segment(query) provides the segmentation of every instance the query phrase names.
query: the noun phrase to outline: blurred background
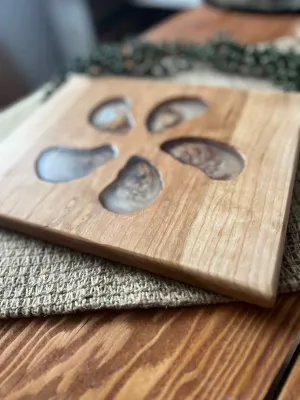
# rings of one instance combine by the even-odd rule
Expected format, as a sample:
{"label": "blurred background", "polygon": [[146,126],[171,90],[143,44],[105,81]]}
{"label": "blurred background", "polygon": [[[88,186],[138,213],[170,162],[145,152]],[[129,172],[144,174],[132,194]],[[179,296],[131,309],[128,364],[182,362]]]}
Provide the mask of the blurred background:
{"label": "blurred background", "polygon": [[[207,3],[216,7],[249,12],[255,12],[255,21],[259,13],[295,12],[300,10],[300,0],[43,0],[0,0],[0,110],[22,97],[49,80],[58,69],[66,66],[77,57],[86,57],[99,41],[118,41],[127,36],[138,35],[184,10],[203,7]],[[243,32],[251,28],[247,24],[238,27],[239,37],[243,37]],[[186,27],[192,31],[197,28],[196,20],[192,20]],[[283,17],[280,26],[291,24],[290,20]],[[220,29],[224,28],[226,21],[220,18]],[[270,31],[270,36],[274,35],[276,28],[274,25]],[[214,16],[204,24],[214,23]],[[252,18],[252,24],[255,32],[255,22]],[[180,37],[184,36],[184,32],[180,32]],[[264,36],[260,30],[260,37]]]}
{"label": "blurred background", "polygon": [[57,0],[0,0],[0,109],[30,92],[48,80],[59,67],[65,66],[77,56],[87,56],[99,40],[111,41],[119,40],[129,35],[138,34],[178,11],[199,6],[201,0]]}

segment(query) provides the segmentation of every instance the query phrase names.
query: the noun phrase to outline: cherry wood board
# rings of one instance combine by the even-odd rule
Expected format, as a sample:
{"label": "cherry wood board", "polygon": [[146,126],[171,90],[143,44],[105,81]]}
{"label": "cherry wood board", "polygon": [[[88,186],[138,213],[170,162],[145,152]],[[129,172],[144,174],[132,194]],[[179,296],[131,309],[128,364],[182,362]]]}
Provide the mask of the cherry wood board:
{"label": "cherry wood board", "polygon": [[[275,300],[286,225],[298,151],[300,115],[300,97],[294,94],[251,92],[219,88],[199,87],[140,80],[79,78],[74,77],[28,121],[3,142],[0,151],[0,224],[83,251],[102,256],[264,306],[271,306]],[[137,154],[146,158],[158,168],[163,179],[163,190],[155,202],[144,210],[130,215],[115,214],[102,207],[98,198],[101,191],[114,180],[129,158]],[[228,143],[243,153],[246,159],[245,169],[234,181],[213,181],[195,167],[184,165],[160,150],[160,145],[166,141],[187,136],[208,138]],[[56,184],[45,182],[37,178],[34,167],[37,158],[42,151],[53,146],[69,146],[77,148],[90,148],[111,143],[119,148],[119,156],[82,179]],[[150,111],[162,101],[182,96],[199,97],[209,105],[203,116],[169,129],[162,134],[149,134],[145,122]],[[136,124],[128,135],[98,132],[88,121],[89,114],[97,104],[119,96],[126,96],[130,99]]]}

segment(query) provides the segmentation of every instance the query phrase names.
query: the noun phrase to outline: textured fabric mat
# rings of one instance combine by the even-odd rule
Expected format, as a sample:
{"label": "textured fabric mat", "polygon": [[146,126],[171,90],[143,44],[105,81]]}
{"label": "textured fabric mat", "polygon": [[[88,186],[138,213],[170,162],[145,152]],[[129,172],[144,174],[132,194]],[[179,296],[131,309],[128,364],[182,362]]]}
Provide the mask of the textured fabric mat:
{"label": "textured fabric mat", "polygon": [[[151,307],[161,306],[166,307],[228,302],[229,299],[207,291],[149,273],[103,259],[80,253],[25,236],[8,230],[0,229],[0,317],[8,317],[68,313],[84,310],[107,308]],[[300,168],[299,165],[293,198],[279,286],[279,293],[300,291]],[[176,76],[174,80],[194,84],[203,84],[277,90],[264,81],[225,76],[200,65],[198,70]],[[3,113],[0,113],[0,144],[14,128],[39,107],[43,89]]]}

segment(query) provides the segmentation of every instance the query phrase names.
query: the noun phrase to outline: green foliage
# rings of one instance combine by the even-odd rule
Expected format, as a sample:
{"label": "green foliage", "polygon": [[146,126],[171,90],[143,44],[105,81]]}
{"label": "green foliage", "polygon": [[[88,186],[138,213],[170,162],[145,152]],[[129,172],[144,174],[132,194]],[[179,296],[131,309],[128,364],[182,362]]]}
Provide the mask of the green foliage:
{"label": "green foliage", "polygon": [[292,51],[280,52],[273,45],[265,46],[243,45],[233,40],[227,36],[222,34],[205,43],[188,43],[172,42],[156,44],[135,40],[128,40],[118,43],[106,43],[100,44],[87,60],[77,59],[65,70],[58,73],[53,79],[51,88],[47,94],[48,98],[66,79],[69,72],[88,74],[95,76],[113,75],[162,78],[173,75],[181,71],[191,70],[200,62],[210,65],[214,68],[224,72],[263,78],[267,79],[285,90],[294,91],[300,91],[300,55]]}

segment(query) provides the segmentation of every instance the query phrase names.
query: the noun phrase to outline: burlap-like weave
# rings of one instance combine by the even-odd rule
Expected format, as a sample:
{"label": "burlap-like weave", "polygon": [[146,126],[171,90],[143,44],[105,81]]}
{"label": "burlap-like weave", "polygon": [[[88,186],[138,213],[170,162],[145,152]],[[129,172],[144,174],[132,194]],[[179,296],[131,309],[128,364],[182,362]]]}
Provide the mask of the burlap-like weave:
{"label": "burlap-like weave", "polygon": [[[103,259],[76,252],[7,230],[0,229],[0,317],[17,316],[44,315],[58,313],[68,313],[85,310],[108,308],[151,307],[161,306],[166,307],[214,303],[230,301],[230,299],[188,285]],[[300,168],[299,166],[293,198],[279,287],[279,293],[285,293],[300,290]],[[219,73],[201,67],[198,71],[178,76],[175,80],[196,83],[244,87],[271,88],[267,82],[233,77],[229,78]],[[39,92],[0,115],[0,139],[5,137],[30,114],[39,107],[41,92]]]}

